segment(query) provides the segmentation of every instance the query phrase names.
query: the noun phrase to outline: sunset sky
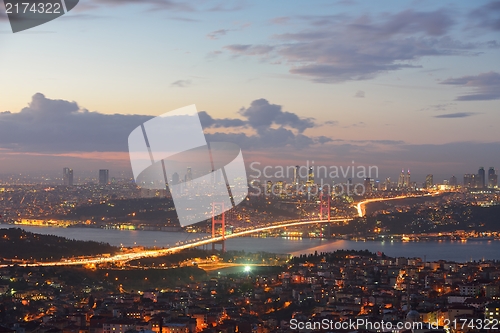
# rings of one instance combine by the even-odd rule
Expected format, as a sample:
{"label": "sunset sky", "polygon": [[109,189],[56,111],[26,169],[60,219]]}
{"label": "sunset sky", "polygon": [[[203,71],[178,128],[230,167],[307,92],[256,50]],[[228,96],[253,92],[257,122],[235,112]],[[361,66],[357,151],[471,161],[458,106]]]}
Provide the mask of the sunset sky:
{"label": "sunset sky", "polygon": [[131,130],[152,117],[191,104],[196,104],[208,140],[230,141],[241,145],[247,164],[257,160],[264,164],[300,165],[311,159],[322,165],[350,165],[353,160],[358,164],[379,166],[380,178],[391,177],[394,181],[402,168],[411,169],[416,181],[422,182],[426,174],[433,173],[437,182],[455,175],[461,180],[464,173],[477,171],[479,166],[500,168],[500,1],[272,1],[81,0],[76,8],[61,18],[29,30],[13,34],[1,4],[0,12],[0,173],[51,171],[59,173],[67,165],[81,172],[106,167],[112,172],[130,172],[127,150],[127,137]]}

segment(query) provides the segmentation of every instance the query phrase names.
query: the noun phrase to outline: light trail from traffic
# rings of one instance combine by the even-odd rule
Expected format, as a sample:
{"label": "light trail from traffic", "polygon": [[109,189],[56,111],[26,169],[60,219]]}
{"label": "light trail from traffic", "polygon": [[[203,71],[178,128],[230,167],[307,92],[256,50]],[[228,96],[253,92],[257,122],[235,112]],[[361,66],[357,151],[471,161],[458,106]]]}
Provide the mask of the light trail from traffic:
{"label": "light trail from traffic", "polygon": [[[98,257],[83,259],[63,259],[59,261],[51,262],[41,262],[16,264],[23,267],[58,266],[76,266],[120,262],[126,262],[139,259],[146,258],[158,257],[174,253],[180,251],[219,242],[228,239],[250,235],[256,233],[268,231],[282,228],[293,227],[312,224],[323,223],[345,222],[353,220],[353,218],[346,217],[340,218],[320,220],[291,220],[269,224],[263,227],[251,228],[223,236],[212,237],[200,240],[190,241],[185,244],[181,244],[176,246],[163,249],[146,250],[137,252],[118,254],[107,257],[102,256]],[[436,192],[415,196],[402,196],[387,198],[377,198],[364,200],[356,204],[357,214],[360,217],[365,216],[365,205],[369,203],[410,198],[415,198],[440,194],[440,192]],[[8,267],[13,265],[3,264],[0,268]]]}
{"label": "light trail from traffic", "polygon": [[364,217],[366,213],[366,209],[365,208],[366,204],[376,202],[385,201],[396,200],[412,198],[418,198],[428,196],[432,196],[442,193],[440,192],[436,192],[434,193],[427,193],[422,195],[410,196],[405,195],[401,196],[394,197],[388,198],[377,198],[369,199],[359,202],[356,206],[358,217]]}
{"label": "light trail from traffic", "polygon": [[[324,223],[346,222],[352,220],[352,218],[336,218],[338,219],[324,220],[312,220],[308,221],[300,220],[296,220],[281,222],[261,227],[244,230],[231,234],[203,239],[164,249],[150,250],[123,254],[119,254],[107,257],[99,257],[73,260],[69,259],[64,259],[60,261],[50,262],[45,262],[18,264],[16,265],[23,267],[36,267],[59,266],[77,266],[108,263],[119,262],[126,262],[139,259],[157,257],[163,256],[184,250],[214,243],[233,238],[245,236],[252,234],[281,228],[292,227],[311,224]],[[13,265],[0,265],[0,268],[12,266]]]}

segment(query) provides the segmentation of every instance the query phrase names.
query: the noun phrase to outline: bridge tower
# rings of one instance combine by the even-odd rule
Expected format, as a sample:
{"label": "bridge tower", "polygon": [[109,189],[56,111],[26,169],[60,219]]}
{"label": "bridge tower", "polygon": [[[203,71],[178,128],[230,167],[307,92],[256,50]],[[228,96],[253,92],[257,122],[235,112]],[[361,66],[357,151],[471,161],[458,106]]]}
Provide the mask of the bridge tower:
{"label": "bridge tower", "polygon": [[[217,203],[219,202],[213,202],[212,205],[212,238],[216,238],[216,224],[220,224],[221,226],[221,234],[222,240],[219,242],[222,246],[222,250],[221,248],[222,253],[226,252],[225,243],[225,213],[224,204],[223,202]],[[221,208],[222,214],[220,215],[220,219],[216,219],[215,210],[215,208],[218,204]],[[216,242],[212,243],[212,251],[215,251],[215,248]]]}
{"label": "bridge tower", "polygon": [[331,201],[331,196],[328,194],[325,195],[326,199],[324,201],[323,191],[321,191],[320,196],[320,220],[323,220],[323,214],[324,206],[327,212],[327,218],[330,223],[331,220],[331,213],[330,209]]}
{"label": "bridge tower", "polygon": [[[323,213],[324,205],[327,212],[327,218],[329,223],[331,220],[331,208],[330,210],[331,204],[331,197],[329,193],[325,194],[326,199],[324,201],[323,191],[321,191],[320,196],[320,220],[323,220]],[[323,232],[321,228],[321,232],[320,237],[323,238]],[[328,230],[330,230],[330,224],[328,224]],[[330,232],[327,233],[330,235]]]}

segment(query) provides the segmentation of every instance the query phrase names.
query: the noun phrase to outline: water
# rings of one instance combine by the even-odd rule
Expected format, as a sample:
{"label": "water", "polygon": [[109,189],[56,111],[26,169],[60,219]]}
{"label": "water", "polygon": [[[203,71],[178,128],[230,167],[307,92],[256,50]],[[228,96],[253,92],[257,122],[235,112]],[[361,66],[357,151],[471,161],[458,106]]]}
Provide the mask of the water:
{"label": "water", "polygon": [[[425,258],[429,261],[441,259],[460,262],[487,259],[500,259],[500,241],[496,240],[485,241],[487,240],[476,241],[470,240],[466,242],[456,241],[401,242],[359,241],[342,240],[274,238],[243,237],[226,240],[226,250],[243,250],[247,252],[257,252],[288,253],[296,255],[318,252],[329,252],[341,249],[368,250],[372,252],[383,252],[389,256],[418,257]],[[63,228],[28,226],[21,227],[30,232],[55,235],[78,240],[91,240],[108,243],[115,246],[131,246],[140,245],[148,247],[163,247],[172,246],[177,242],[206,236],[206,234],[198,234],[178,232],[138,231],[89,228]],[[15,226],[9,225],[0,225],[0,228],[10,228]]]}

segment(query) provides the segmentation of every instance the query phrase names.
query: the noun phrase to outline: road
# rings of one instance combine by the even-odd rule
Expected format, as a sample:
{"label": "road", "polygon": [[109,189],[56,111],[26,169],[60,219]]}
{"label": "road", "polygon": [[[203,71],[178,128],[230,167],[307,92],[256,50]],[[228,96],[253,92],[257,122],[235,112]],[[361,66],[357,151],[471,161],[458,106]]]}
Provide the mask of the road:
{"label": "road", "polygon": [[[49,262],[38,262],[34,263],[18,264],[20,266],[24,266],[28,267],[35,266],[74,266],[98,264],[118,262],[125,262],[145,258],[158,257],[177,252],[182,250],[199,247],[224,240],[221,235],[216,237],[208,237],[204,239],[198,239],[184,243],[165,249],[147,250],[129,253],[118,254],[107,257],[97,257],[81,259],[62,259],[61,261]],[[229,239],[282,228],[321,223],[329,223],[327,219],[321,220],[293,220],[274,223],[262,227],[245,229],[225,236],[224,239]],[[357,212],[359,217],[365,216],[365,205],[374,202],[420,197],[439,194],[438,192],[432,194],[428,194],[416,196],[402,196],[387,198],[379,198],[364,200],[356,205]],[[354,218],[332,218],[330,223],[351,221]],[[0,268],[10,266],[8,265],[0,265]]]}
{"label": "road", "polygon": [[366,204],[376,202],[385,201],[396,200],[412,198],[416,198],[428,196],[432,196],[440,194],[442,192],[436,192],[432,193],[427,193],[422,195],[410,196],[405,195],[401,196],[394,197],[388,198],[379,198],[369,199],[359,202],[356,206],[357,212],[359,217],[362,217],[366,215],[366,210],[365,208]]}
{"label": "road", "polygon": [[[223,241],[223,236],[218,236],[213,238],[210,237],[205,239],[197,240],[165,249],[149,250],[115,255],[107,257],[100,257],[81,259],[62,259],[61,261],[49,262],[38,262],[34,263],[18,264],[19,266],[28,267],[64,266],[76,266],[98,264],[118,262],[125,262],[145,258],[158,257],[177,252],[183,250],[198,247],[216,242]],[[282,228],[321,223],[327,223],[330,221],[326,220],[312,220],[308,221],[300,220],[295,220],[276,223],[257,228],[249,229],[226,235],[224,239],[228,239],[245,236],[261,232]],[[349,221],[353,218],[338,218],[336,219],[331,219],[330,223]],[[0,268],[11,266],[9,265],[0,265]]]}

